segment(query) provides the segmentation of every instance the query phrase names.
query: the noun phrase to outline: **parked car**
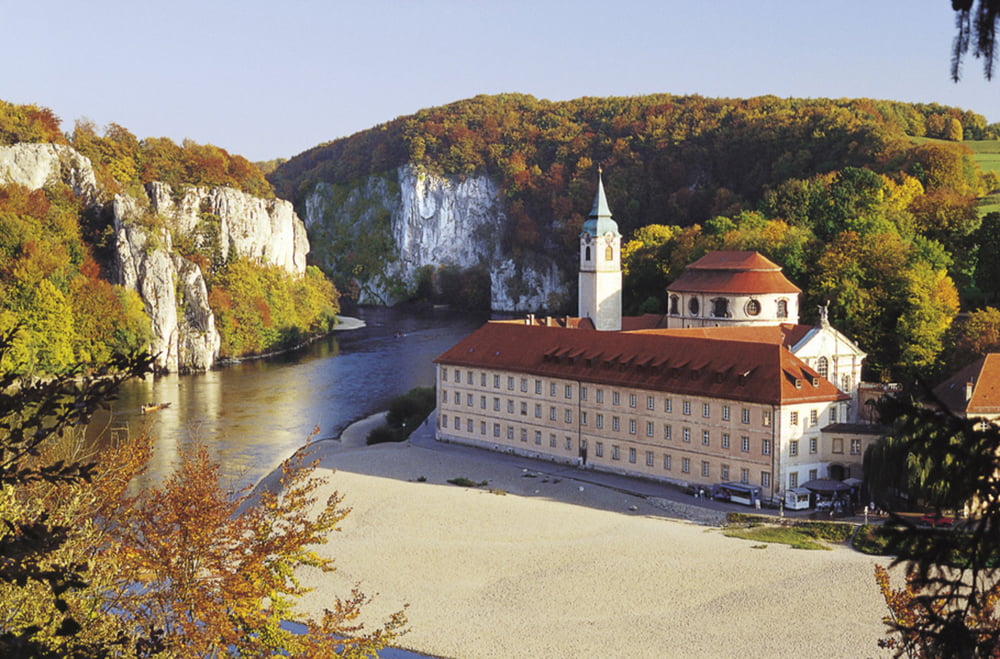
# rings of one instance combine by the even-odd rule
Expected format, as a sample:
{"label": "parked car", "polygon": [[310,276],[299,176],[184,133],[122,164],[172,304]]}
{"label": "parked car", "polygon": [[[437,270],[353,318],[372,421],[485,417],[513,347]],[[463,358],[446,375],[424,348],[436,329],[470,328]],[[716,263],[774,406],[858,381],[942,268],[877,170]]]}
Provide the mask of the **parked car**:
{"label": "parked car", "polygon": [[953,525],[954,521],[953,517],[946,516],[939,513],[931,512],[923,515],[920,519],[921,523],[934,527],[949,527]]}

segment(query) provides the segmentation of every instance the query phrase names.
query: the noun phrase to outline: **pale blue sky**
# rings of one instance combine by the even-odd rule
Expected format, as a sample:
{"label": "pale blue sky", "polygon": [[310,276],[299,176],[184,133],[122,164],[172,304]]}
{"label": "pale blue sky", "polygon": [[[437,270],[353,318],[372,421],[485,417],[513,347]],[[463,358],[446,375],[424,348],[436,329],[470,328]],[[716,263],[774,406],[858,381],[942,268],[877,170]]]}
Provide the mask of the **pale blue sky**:
{"label": "pale blue sky", "polygon": [[52,107],[69,131],[77,118],[88,117],[101,126],[114,121],[141,137],[160,136],[212,143],[255,160],[292,156],[313,146],[425,108],[481,94],[518,92],[556,101],[588,96],[695,93],[711,97],[744,97],[767,94],[789,97],[864,97],[939,103],[973,110],[1000,122],[1000,81],[984,82],[979,61],[967,57],[963,81],[955,85],[949,78],[950,49],[955,32],[950,0],[714,0],[521,1],[479,2],[472,0],[327,0],[175,0],[153,3],[140,0],[0,0],[0,99]]}

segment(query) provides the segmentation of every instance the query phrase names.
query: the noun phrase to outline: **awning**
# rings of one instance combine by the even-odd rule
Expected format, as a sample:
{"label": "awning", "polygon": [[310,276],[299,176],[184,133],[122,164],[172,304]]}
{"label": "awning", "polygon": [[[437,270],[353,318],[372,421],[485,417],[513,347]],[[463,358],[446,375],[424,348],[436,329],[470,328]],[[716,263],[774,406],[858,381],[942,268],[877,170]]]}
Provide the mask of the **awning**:
{"label": "awning", "polygon": [[850,484],[839,481],[827,479],[815,479],[803,483],[801,487],[805,488],[813,492],[825,494],[831,494],[841,492],[846,492],[852,489]]}

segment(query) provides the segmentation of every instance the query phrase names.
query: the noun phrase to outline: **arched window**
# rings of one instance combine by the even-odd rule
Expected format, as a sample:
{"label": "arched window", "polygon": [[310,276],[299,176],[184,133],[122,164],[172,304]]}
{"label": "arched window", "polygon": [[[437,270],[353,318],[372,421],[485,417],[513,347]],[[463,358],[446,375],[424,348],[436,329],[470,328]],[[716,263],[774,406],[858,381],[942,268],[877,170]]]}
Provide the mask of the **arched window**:
{"label": "arched window", "polygon": [[712,316],[724,318],[730,316],[728,307],[729,299],[722,297],[712,299]]}
{"label": "arched window", "polygon": [[608,245],[605,250],[605,260],[609,262],[614,260],[614,253],[612,245]]}
{"label": "arched window", "polygon": [[851,375],[847,374],[842,375],[841,383],[841,387],[842,391],[849,392],[851,389]]}
{"label": "arched window", "polygon": [[698,298],[692,297],[689,301],[689,308],[691,315],[698,316],[700,307]]}
{"label": "arched window", "polygon": [[591,248],[589,245],[585,247],[585,260],[589,262],[591,259]]}
{"label": "arched window", "polygon": [[817,364],[817,372],[821,377],[826,378],[828,377],[828,360],[824,355],[818,359]]}
{"label": "arched window", "polygon": [[670,296],[670,309],[669,313],[673,315],[679,315],[679,296],[675,294]]}
{"label": "arched window", "polygon": [[777,318],[788,318],[788,301],[785,299],[779,299],[777,303]]}

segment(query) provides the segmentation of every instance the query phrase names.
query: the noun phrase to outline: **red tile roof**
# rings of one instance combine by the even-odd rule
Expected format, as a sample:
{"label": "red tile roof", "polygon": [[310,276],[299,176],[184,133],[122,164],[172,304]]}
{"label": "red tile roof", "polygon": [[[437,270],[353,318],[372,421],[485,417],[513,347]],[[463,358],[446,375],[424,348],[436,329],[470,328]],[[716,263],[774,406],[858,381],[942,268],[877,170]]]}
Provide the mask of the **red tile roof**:
{"label": "red tile roof", "polygon": [[656,328],[633,330],[657,334],[696,337],[707,339],[717,339],[781,345],[789,349],[798,343],[814,326],[807,325],[784,323],[779,325],[757,326],[748,325],[742,326],[727,326],[692,328],[682,328],[664,329]]}
{"label": "red tile roof", "polygon": [[848,397],[777,343],[713,339],[658,332],[601,332],[490,321],[434,360],[439,364],[501,370],[540,376],[649,390],[767,404],[784,404],[844,400]]}
{"label": "red tile roof", "polygon": [[687,267],[680,277],[667,287],[668,291],[700,293],[726,293],[744,295],[782,294],[796,294],[802,292],[781,273],[781,267],[754,251],[715,251],[707,254]]}
{"label": "red tile roof", "polygon": [[[991,353],[962,369],[932,391],[949,410],[957,414],[963,414],[968,417],[1000,415],[1000,353]],[[972,385],[971,398],[966,395],[968,382]]]}

